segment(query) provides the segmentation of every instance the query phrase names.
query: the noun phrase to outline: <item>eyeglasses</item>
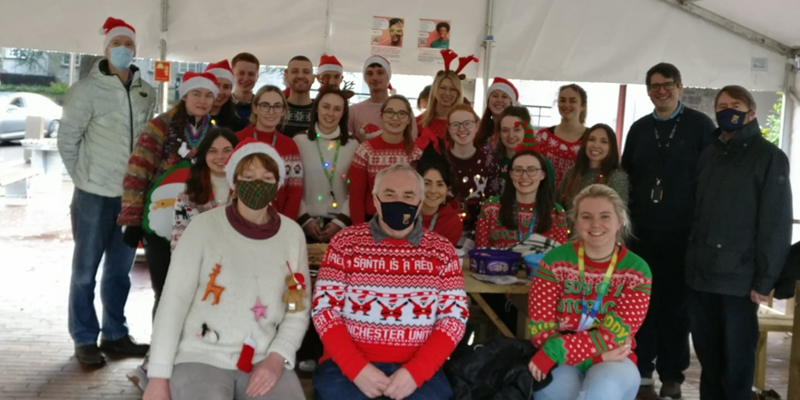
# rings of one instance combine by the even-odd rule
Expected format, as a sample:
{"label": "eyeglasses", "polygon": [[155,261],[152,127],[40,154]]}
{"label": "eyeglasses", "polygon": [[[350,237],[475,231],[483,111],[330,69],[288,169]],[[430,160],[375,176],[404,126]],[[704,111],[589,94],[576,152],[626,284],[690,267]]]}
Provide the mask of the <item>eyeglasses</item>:
{"label": "eyeglasses", "polygon": [[463,126],[463,128],[468,130],[474,127],[476,123],[474,122],[476,121],[468,120],[466,121],[449,123],[448,125],[450,130],[453,131],[457,131],[461,129]]}
{"label": "eyeglasses", "polygon": [[404,120],[409,117],[409,113],[405,111],[398,111],[388,110],[381,113],[390,119],[396,118],[400,120]]}
{"label": "eyeglasses", "polygon": [[675,82],[666,82],[664,83],[651,83],[649,86],[649,90],[653,92],[655,92],[659,91],[662,87],[667,90],[673,90],[677,87],[677,83]]}
{"label": "eyeglasses", "polygon": [[261,102],[263,103],[258,103],[258,107],[261,111],[268,112],[272,110],[275,112],[279,112],[283,110],[285,105],[281,104],[277,104],[271,105],[270,104],[266,102]]}
{"label": "eyeglasses", "polygon": [[515,177],[520,177],[525,173],[530,177],[532,177],[536,175],[541,170],[540,168],[532,167],[525,168],[519,167],[515,167],[510,170],[511,175]]}

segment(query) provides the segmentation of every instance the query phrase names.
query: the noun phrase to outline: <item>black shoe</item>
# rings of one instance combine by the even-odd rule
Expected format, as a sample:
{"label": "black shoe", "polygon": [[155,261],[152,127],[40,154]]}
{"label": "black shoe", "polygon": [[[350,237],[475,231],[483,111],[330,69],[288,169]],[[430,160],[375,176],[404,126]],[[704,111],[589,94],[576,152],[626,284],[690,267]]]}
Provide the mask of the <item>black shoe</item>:
{"label": "black shoe", "polygon": [[670,400],[679,400],[682,398],[681,387],[681,383],[676,382],[672,381],[663,381],[660,391],[660,398]]}
{"label": "black shoe", "polygon": [[145,344],[139,344],[135,343],[130,335],[116,340],[101,340],[100,345],[100,349],[106,352],[123,354],[135,356],[145,356],[149,349],[149,345]]}
{"label": "black shoe", "polygon": [[89,344],[91,345],[77,346],[75,348],[75,356],[79,362],[87,366],[99,366],[105,364],[105,358],[96,344]]}

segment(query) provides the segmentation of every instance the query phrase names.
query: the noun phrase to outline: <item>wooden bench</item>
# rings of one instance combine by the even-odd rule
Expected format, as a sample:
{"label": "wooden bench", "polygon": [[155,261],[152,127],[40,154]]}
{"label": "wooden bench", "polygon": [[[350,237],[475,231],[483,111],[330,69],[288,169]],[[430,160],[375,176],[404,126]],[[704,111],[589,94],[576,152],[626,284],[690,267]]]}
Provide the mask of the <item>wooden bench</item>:
{"label": "wooden bench", "polygon": [[766,385],[767,340],[768,341],[768,332],[782,332],[787,333],[793,331],[794,312],[794,299],[787,300],[786,312],[783,313],[772,308],[772,294],[767,305],[761,303],[758,312],[759,338],[756,351],[756,365],[754,382],[754,386],[760,390],[764,390]]}
{"label": "wooden bench", "polygon": [[29,196],[28,190],[29,188],[29,180],[40,173],[39,169],[23,168],[17,168],[7,172],[0,173],[0,187],[5,187],[5,197],[10,198],[27,200]]}

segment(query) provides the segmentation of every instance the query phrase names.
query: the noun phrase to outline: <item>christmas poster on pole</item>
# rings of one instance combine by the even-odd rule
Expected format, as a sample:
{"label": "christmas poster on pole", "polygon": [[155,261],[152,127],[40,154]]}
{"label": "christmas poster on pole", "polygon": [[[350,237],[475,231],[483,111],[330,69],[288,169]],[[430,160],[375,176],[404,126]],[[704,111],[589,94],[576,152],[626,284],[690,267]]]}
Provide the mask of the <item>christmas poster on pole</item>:
{"label": "christmas poster on pole", "polygon": [[428,62],[442,62],[440,51],[443,49],[449,49],[450,32],[451,26],[449,20],[429,19],[420,19],[420,26],[417,39],[417,44],[419,55],[419,61]]}
{"label": "christmas poster on pole", "polygon": [[371,55],[380,55],[388,59],[399,59],[402,50],[404,27],[404,19],[395,17],[374,16],[372,22],[372,31],[370,39],[371,51]]}

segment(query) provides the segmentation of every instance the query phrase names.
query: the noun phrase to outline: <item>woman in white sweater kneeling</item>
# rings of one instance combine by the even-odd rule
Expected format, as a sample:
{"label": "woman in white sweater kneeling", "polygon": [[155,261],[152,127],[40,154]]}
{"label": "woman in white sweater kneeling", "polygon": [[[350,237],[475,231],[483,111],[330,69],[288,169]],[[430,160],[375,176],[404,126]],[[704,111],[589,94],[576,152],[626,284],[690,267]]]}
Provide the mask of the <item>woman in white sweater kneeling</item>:
{"label": "woman in white sweater kneeling", "polygon": [[236,198],[229,206],[217,208],[197,216],[187,228],[174,251],[163,295],[155,318],[148,375],[151,379],[144,396],[144,400],[183,399],[233,400],[246,399],[304,399],[303,391],[294,370],[295,356],[309,323],[308,268],[305,237],[301,228],[293,221],[279,214],[270,204],[285,178],[284,163],[275,149],[267,144],[247,139],[239,144],[231,155],[225,170],[227,179],[235,191]]}

